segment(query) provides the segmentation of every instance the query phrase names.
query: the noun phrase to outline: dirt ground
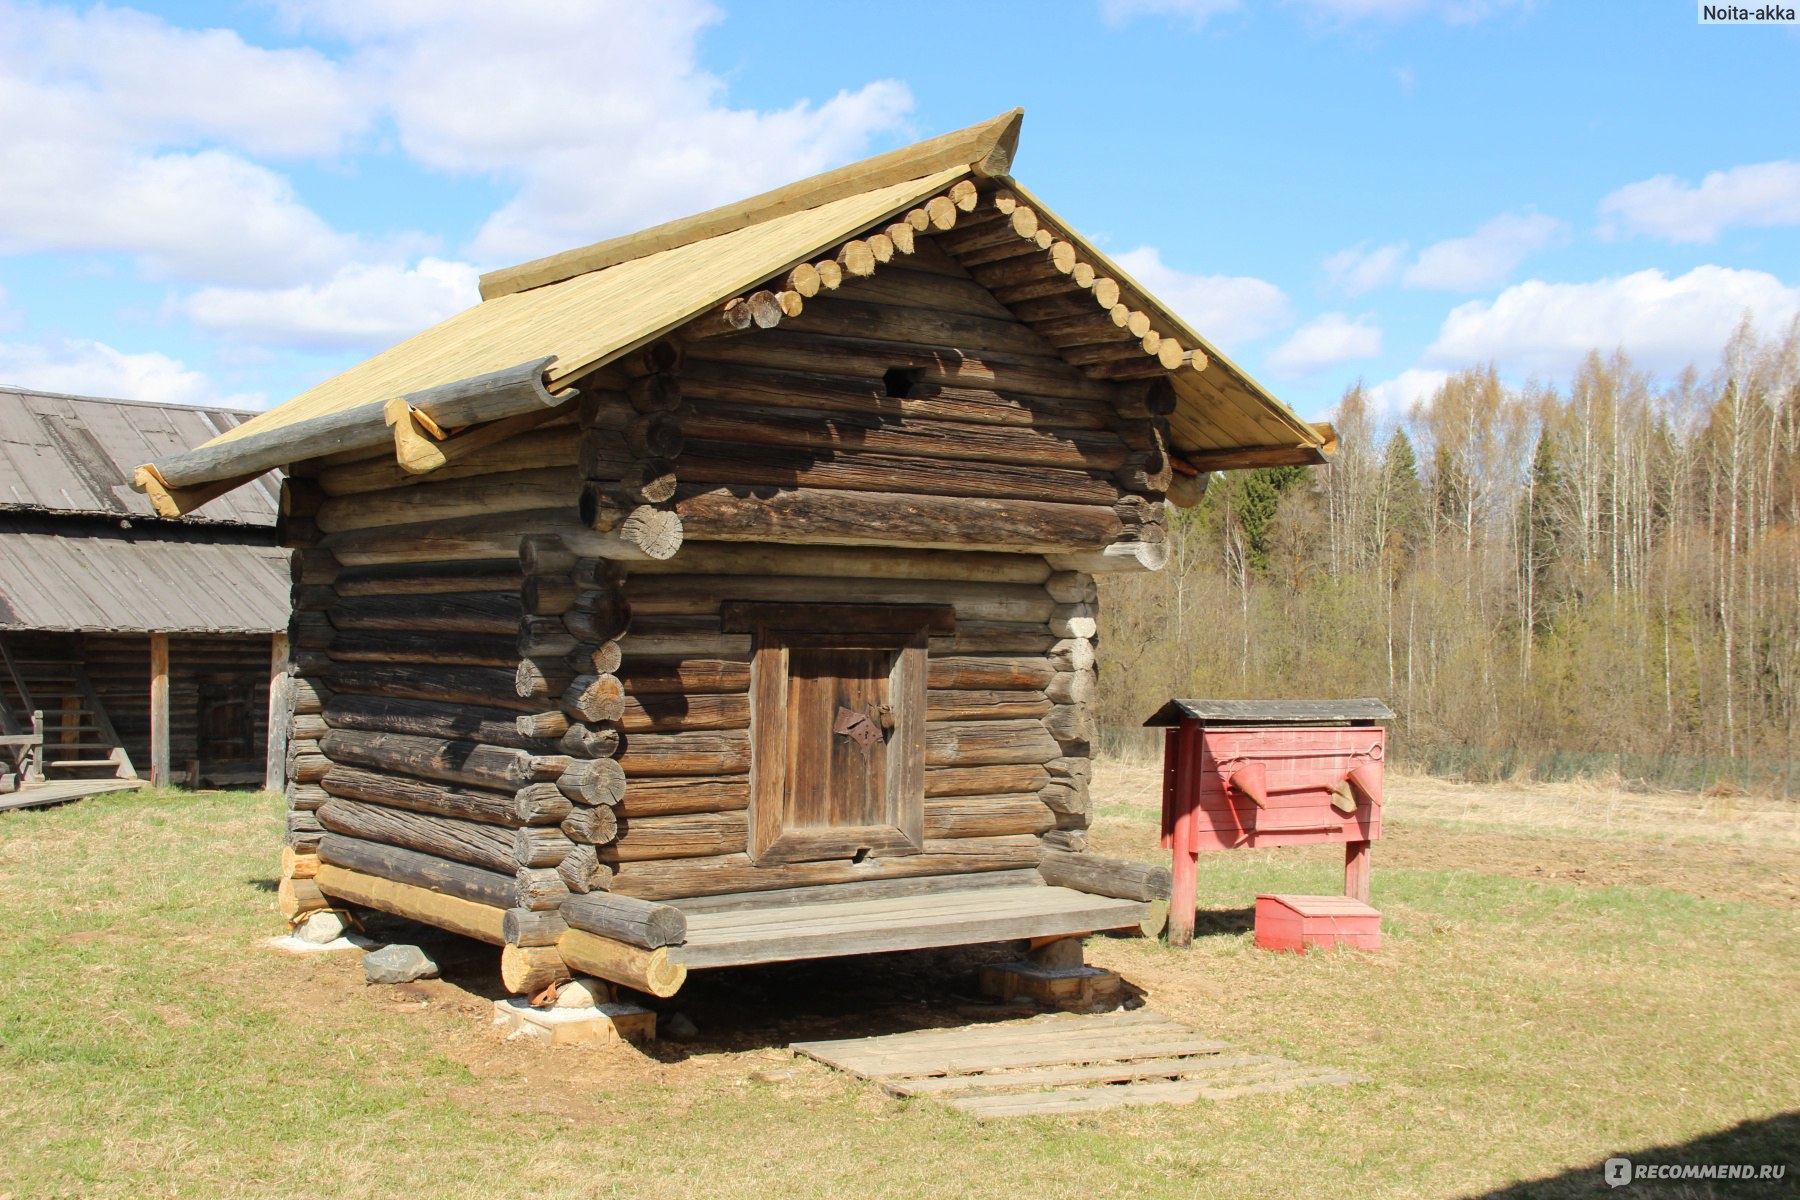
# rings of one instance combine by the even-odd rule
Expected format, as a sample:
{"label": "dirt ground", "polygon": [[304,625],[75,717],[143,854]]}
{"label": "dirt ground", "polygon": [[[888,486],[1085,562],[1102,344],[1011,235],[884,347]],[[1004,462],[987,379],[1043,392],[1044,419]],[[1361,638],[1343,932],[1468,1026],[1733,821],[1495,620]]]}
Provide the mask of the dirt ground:
{"label": "dirt ground", "polygon": [[[507,1093],[518,1112],[570,1123],[601,1116],[612,1096],[653,1085],[671,1106],[695,1103],[713,1087],[778,1083],[788,1095],[831,1094],[838,1086],[822,1068],[797,1062],[785,1048],[791,1041],[848,1037],[1032,1015],[982,998],[975,983],[979,964],[1017,956],[1007,945],[696,973],[662,1012],[686,1014],[701,1032],[694,1040],[598,1053],[550,1051],[535,1043],[505,1040],[490,1025],[492,1000],[504,996],[491,948],[376,916],[370,934],[417,941],[441,963],[444,977],[388,989],[365,986],[357,955],[321,956],[303,987],[288,997],[294,1009],[335,1022],[342,1005],[392,1006],[417,1012],[444,1053],[469,1071],[490,1106],[496,1087]],[[1800,812],[1738,798],[1729,811],[1705,797],[1626,793],[1591,785],[1470,785],[1426,778],[1389,778],[1384,839],[1374,849],[1377,886],[1383,869],[1493,873],[1593,887],[1624,885],[1656,887],[1711,899],[1800,908]],[[1150,764],[1103,764],[1095,779],[1095,849],[1117,855],[1156,858],[1160,769]],[[1089,945],[1088,961],[1120,970],[1162,1013],[1199,1018],[1220,1001],[1215,984],[1181,959],[1127,940],[1097,939]],[[1200,932],[1239,933],[1247,926],[1247,908],[1201,913]],[[1254,852],[1340,861],[1337,846]]]}

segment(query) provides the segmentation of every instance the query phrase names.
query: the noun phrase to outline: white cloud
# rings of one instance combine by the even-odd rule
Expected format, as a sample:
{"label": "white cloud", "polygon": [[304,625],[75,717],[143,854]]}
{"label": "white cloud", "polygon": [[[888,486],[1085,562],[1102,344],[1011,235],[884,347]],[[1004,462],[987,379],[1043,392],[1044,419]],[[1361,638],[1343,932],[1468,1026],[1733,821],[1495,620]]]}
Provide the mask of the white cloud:
{"label": "white cloud", "polygon": [[264,408],[266,399],[258,394],[223,395],[205,374],[159,352],[127,353],[95,340],[68,339],[41,343],[0,342],[0,381],[13,385],[69,394],[123,398],[159,403],[200,404],[245,408]]}
{"label": "white cloud", "polygon": [[1392,283],[1399,278],[1407,248],[1406,243],[1393,243],[1372,248],[1365,241],[1330,256],[1322,262],[1331,289],[1352,298]]}
{"label": "white cloud", "polygon": [[1376,415],[1384,419],[1393,419],[1408,413],[1417,403],[1429,399],[1449,377],[1449,371],[1414,368],[1402,372],[1399,376],[1365,388],[1365,398]]}
{"label": "white cloud", "polygon": [[1343,313],[1324,313],[1303,325],[1265,358],[1265,364],[1272,374],[1289,378],[1308,376],[1341,363],[1380,356],[1382,346],[1382,331],[1362,318],[1352,319]]}
{"label": "white cloud", "polygon": [[1464,303],[1451,311],[1424,357],[1428,363],[1454,368],[1493,361],[1506,372],[1556,374],[1570,370],[1592,349],[1620,348],[1649,369],[1668,374],[1715,357],[1748,311],[1766,337],[1778,334],[1800,311],[1800,290],[1764,272],[1704,265],[1671,279],[1656,269],[1588,283],[1551,283],[1533,280],[1507,288],[1493,300]]}
{"label": "white cloud", "polygon": [[866,154],[873,136],[899,129],[912,106],[911,93],[897,81],[875,81],[815,104],[802,100],[775,111],[732,107],[725,100],[725,83],[699,65],[698,38],[722,13],[696,0],[645,5],[618,0],[598,4],[502,6],[479,0],[426,5],[404,0],[335,0],[298,11],[301,20],[353,42],[352,67],[383,95],[407,155],[438,170],[498,177],[517,189],[476,235],[470,253],[483,262],[513,261],[579,245],[768,189]]}
{"label": "white cloud", "polygon": [[0,5],[0,110],[16,118],[0,121],[0,161],[6,164],[6,186],[0,189],[0,252],[60,251],[131,254],[151,273],[208,280],[269,281],[293,279],[336,263],[351,245],[299,200],[287,179],[235,151],[263,154],[332,153],[367,121],[328,61],[310,50],[272,51],[247,46],[233,32],[180,30],[137,12],[96,8],[79,15],[66,10]]}
{"label": "white cloud", "polygon": [[1139,16],[1161,16],[1178,18],[1198,30],[1214,17],[1242,9],[1241,0],[1101,0],[1100,9],[1103,20],[1108,24],[1117,25]]}
{"label": "white cloud", "polygon": [[1712,243],[1729,225],[1768,226],[1800,224],[1800,162],[1774,161],[1709,173],[1698,186],[1666,174],[1630,184],[1604,197],[1599,205],[1603,235],[1642,234],[1682,243]]}
{"label": "white cloud", "polygon": [[363,350],[371,353],[411,335],[479,301],[476,269],[468,264],[427,257],[410,269],[398,264],[355,264],[341,268],[326,283],[275,289],[206,288],[180,301],[180,308],[198,326],[241,340],[313,350]]}
{"label": "white cloud", "polygon": [[1565,228],[1559,220],[1540,214],[1523,215],[1503,214],[1485,223],[1470,236],[1442,241],[1424,248],[1402,277],[1408,287],[1470,292],[1497,283],[1511,273],[1528,255],[1548,245]]}
{"label": "white cloud", "polygon": [[1118,263],[1152,293],[1179,314],[1203,336],[1227,349],[1255,340],[1290,325],[1293,319],[1288,296],[1274,284],[1253,277],[1191,274],[1166,265],[1155,247],[1143,246],[1115,257]]}

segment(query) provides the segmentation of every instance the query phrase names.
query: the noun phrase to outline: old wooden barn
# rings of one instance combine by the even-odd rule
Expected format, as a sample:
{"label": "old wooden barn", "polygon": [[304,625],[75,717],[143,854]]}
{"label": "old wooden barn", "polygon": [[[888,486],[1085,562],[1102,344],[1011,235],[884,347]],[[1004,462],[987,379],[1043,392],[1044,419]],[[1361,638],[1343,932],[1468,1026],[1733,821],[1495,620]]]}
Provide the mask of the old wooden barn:
{"label": "old wooden barn", "polygon": [[1329,433],[1298,419],[1009,176],[1019,112],[727,207],[486,276],[481,303],[190,452],[152,457],[137,479],[171,515],[285,464],[281,541],[295,548],[289,846],[281,895],[290,915],[338,900],[396,913],[500,945],[506,986],[527,993],[576,971],[665,996],[694,968],[1080,933],[1138,923],[1157,873],[1086,852],[1097,572],[1156,569],[1164,560],[1165,497],[1191,504],[1208,470],[1321,460]]}
{"label": "old wooden barn", "polygon": [[267,774],[268,695],[273,663],[285,668],[285,632],[288,619],[287,554],[275,544],[276,479],[265,477],[175,519],[162,517],[130,486],[136,465],[231,430],[250,413],[0,389],[0,738],[0,773],[13,779],[0,807],[49,802],[141,783],[263,784]]}

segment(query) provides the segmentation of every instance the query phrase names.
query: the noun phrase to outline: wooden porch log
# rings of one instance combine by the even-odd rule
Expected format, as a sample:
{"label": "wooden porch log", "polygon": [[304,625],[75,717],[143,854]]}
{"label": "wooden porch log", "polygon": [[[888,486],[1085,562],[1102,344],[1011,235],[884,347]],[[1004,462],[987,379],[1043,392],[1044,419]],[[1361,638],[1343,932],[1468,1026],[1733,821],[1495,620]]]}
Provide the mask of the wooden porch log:
{"label": "wooden porch log", "polygon": [[512,873],[517,867],[514,857],[515,830],[471,821],[423,814],[361,801],[333,798],[318,809],[320,822],[329,832],[396,847],[497,872]]}
{"label": "wooden porch log", "polygon": [[629,736],[617,762],[627,776],[694,776],[738,774],[749,770],[750,742],[746,731],[714,731],[709,732],[649,733]]}
{"label": "wooden porch log", "polygon": [[871,880],[1007,870],[1036,866],[1043,852],[1037,836],[926,839],[922,853],[889,857],[871,857],[859,862],[840,860],[759,867],[745,854],[729,854],[705,858],[621,863],[613,879],[612,893],[656,900],[803,887]]}
{"label": "wooden porch log", "polygon": [[516,632],[521,613],[517,595],[507,593],[439,594],[426,603],[413,596],[369,596],[341,598],[329,613],[332,625],[339,630],[383,630],[415,633],[426,632],[509,635]]}
{"label": "wooden porch log", "polygon": [[341,729],[334,731],[321,741],[321,748],[334,762],[452,783],[512,791],[532,781],[532,757],[520,750],[472,742]]}
{"label": "wooden porch log", "polygon": [[1039,719],[933,722],[926,727],[926,767],[965,767],[1036,762],[1041,764],[1061,755],[1058,744]]}
{"label": "wooden porch log", "polygon": [[319,853],[322,862],[495,908],[526,907],[551,910],[565,897],[546,893],[540,886],[523,887],[512,871],[502,872],[482,869],[438,856],[331,832],[321,842]]}
{"label": "wooden porch log", "polygon": [[747,774],[681,777],[636,777],[625,780],[623,797],[618,804],[618,813],[628,819],[745,810],[749,803],[749,786]]}
{"label": "wooden porch log", "polygon": [[556,781],[557,787],[574,802],[586,805],[612,806],[619,803],[626,792],[626,774],[624,768],[615,759],[579,759],[572,762]]}
{"label": "wooden porch log", "polygon": [[1125,464],[1131,449],[1117,433],[1094,430],[1005,427],[956,421],[919,419],[709,402],[696,404],[691,426],[713,442],[770,447],[786,452],[795,449],[969,462],[1078,471],[1112,471]]}
{"label": "wooden porch log", "polygon": [[687,937],[687,919],[680,909],[631,897],[597,893],[570,898],[561,909],[562,918],[570,927],[645,949],[681,944]]}
{"label": "wooden porch log", "polygon": [[932,690],[927,693],[927,721],[987,720],[1015,718],[1043,717],[1053,709],[1050,700],[1039,691],[951,690]]}
{"label": "wooden porch log", "polygon": [[648,950],[580,929],[572,929],[559,942],[557,947],[563,961],[571,969],[661,998],[673,996],[686,980],[687,968],[672,961],[665,947]]}
{"label": "wooden porch log", "polygon": [[501,977],[503,985],[509,992],[520,995],[535,995],[551,985],[565,982],[573,977],[573,973],[555,946],[520,946],[508,943],[503,945],[501,961]]}
{"label": "wooden porch log", "polygon": [[327,772],[322,785],[331,796],[375,803],[409,810],[514,828],[527,824],[556,824],[566,812],[570,802],[551,787],[564,812],[559,812],[539,794],[528,794],[531,784],[514,795],[457,788],[402,776],[338,765]]}
{"label": "wooden porch log", "polygon": [[339,632],[328,647],[329,657],[335,662],[509,668],[518,658],[514,636],[415,634],[383,630],[366,632]]}
{"label": "wooden porch log", "polygon": [[569,928],[559,910],[536,910],[521,908],[506,909],[501,932],[507,944],[525,947],[553,946]]}
{"label": "wooden porch log", "polygon": [[538,710],[538,702],[516,696],[512,671],[495,668],[461,667],[436,667],[429,665],[346,664],[334,663],[321,675],[337,694],[430,701],[448,705],[462,705],[509,710],[514,714]]}
{"label": "wooden porch log", "polygon": [[763,497],[748,489],[690,490],[684,486],[676,506],[689,536],[697,540],[778,542],[956,548],[976,547],[1018,553],[1053,553],[1102,547],[1115,541],[1124,530],[1111,508],[1018,500],[967,499],[868,492],[836,492],[802,487]]}
{"label": "wooden porch log", "polygon": [[1163,866],[1095,855],[1045,850],[1038,868],[1047,883],[1092,894],[1145,902],[1169,898],[1171,883],[1170,869]]}
{"label": "wooden porch log", "polygon": [[925,794],[927,798],[1035,793],[1049,782],[1051,777],[1045,768],[1036,764],[1001,764],[979,767],[930,769],[925,772]]}
{"label": "wooden porch log", "polygon": [[399,734],[479,743],[531,750],[537,743],[519,734],[514,712],[508,710],[376,695],[347,694],[334,697],[323,712],[327,723],[335,729]]}
{"label": "wooden porch log", "polygon": [[598,850],[602,862],[614,863],[698,857],[743,852],[747,845],[748,821],[744,811],[721,811],[626,819],[619,823],[616,838]]}
{"label": "wooden porch log", "polygon": [[965,796],[928,800],[924,806],[924,831],[927,838],[952,838],[1042,834],[1055,826],[1055,816],[1035,794]]}

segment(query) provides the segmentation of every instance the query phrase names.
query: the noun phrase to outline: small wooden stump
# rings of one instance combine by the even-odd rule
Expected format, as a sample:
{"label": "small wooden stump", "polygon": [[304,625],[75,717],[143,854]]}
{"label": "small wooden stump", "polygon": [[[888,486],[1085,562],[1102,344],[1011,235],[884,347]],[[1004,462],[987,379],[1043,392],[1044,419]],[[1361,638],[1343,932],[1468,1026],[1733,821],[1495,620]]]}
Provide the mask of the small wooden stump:
{"label": "small wooden stump", "polygon": [[587,1008],[555,1009],[534,1009],[523,997],[494,1001],[494,1024],[505,1028],[509,1036],[531,1037],[556,1046],[608,1046],[624,1041],[654,1041],[656,1036],[656,1013],[632,1004],[614,1002]]}
{"label": "small wooden stump", "polygon": [[1123,998],[1123,980],[1118,974],[1101,968],[1083,965],[1061,966],[1032,962],[1014,962],[983,967],[979,976],[982,994],[1008,1002],[1025,1003],[1066,1011],[1109,1010],[1118,1007]]}

